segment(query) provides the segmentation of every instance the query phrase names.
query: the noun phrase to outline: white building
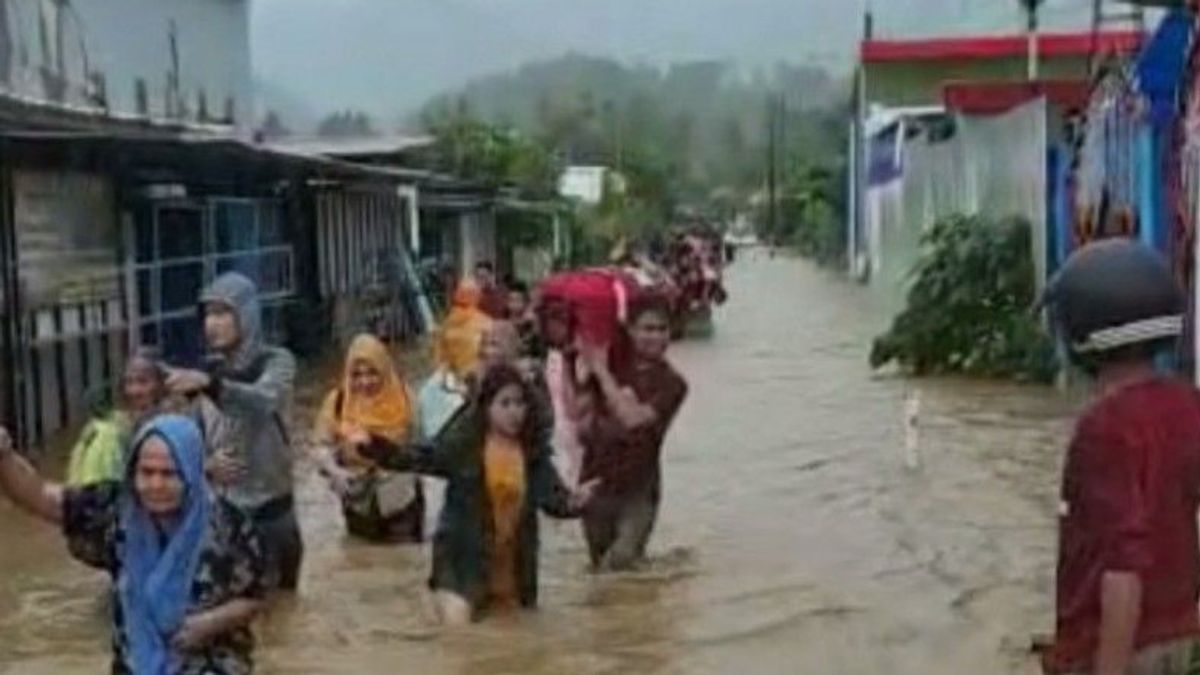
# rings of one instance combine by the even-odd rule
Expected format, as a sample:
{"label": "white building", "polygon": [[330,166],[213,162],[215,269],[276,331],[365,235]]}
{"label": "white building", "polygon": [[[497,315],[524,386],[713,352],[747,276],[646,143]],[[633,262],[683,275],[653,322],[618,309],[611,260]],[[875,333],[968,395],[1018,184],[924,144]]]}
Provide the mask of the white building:
{"label": "white building", "polygon": [[572,166],[566,168],[559,182],[559,194],[565,197],[578,200],[587,205],[597,205],[602,201],[605,193],[606,179],[609,174],[609,168],[601,166]]}

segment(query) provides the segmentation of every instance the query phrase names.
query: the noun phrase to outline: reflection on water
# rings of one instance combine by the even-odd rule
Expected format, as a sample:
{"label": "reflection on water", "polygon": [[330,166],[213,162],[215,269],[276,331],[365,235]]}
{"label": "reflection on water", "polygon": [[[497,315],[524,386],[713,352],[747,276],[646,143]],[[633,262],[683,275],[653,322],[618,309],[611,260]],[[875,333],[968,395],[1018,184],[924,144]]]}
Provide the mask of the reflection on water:
{"label": "reflection on water", "polygon": [[[306,464],[302,469],[300,502],[309,555],[301,597],[274,609],[261,628],[260,670],[267,673],[596,673],[1036,673],[1027,651],[1029,635],[1051,629],[1055,491],[1062,444],[1074,404],[1048,390],[982,383],[906,381],[871,375],[865,364],[869,338],[881,325],[867,294],[796,261],[742,261],[730,272],[733,303],[719,313],[715,338],[678,345],[674,359],[692,383],[692,394],[668,443],[665,503],[648,570],[600,579],[585,573],[586,554],[576,523],[545,522],[541,611],[446,633],[431,627],[425,587],[429,551],[423,547],[379,548],[346,540],[335,501]],[[0,504],[0,526],[6,545],[0,549],[0,672],[69,674],[101,671],[107,654],[103,580],[67,559],[59,537]],[[903,402],[911,387],[921,388],[921,470],[904,469]],[[311,386],[302,398],[306,408],[315,405],[322,386]]]}

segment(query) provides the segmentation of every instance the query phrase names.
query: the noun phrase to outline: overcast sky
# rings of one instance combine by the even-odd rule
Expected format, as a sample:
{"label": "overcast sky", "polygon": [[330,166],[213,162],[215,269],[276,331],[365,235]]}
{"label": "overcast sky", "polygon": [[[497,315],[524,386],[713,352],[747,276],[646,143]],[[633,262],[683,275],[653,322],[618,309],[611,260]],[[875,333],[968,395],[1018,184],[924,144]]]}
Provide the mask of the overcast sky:
{"label": "overcast sky", "polygon": [[[253,0],[253,49],[257,76],[277,96],[287,95],[315,111],[356,106],[382,116],[413,109],[433,95],[452,89],[473,77],[510,69],[532,59],[555,57],[569,51],[658,64],[697,58],[725,59],[748,66],[778,61],[815,62],[847,68],[861,31],[864,0]],[[892,37],[1018,29],[1023,24],[1016,0],[873,0],[878,33]],[[1085,25],[1092,0],[1047,0],[1045,22],[1052,26]]]}

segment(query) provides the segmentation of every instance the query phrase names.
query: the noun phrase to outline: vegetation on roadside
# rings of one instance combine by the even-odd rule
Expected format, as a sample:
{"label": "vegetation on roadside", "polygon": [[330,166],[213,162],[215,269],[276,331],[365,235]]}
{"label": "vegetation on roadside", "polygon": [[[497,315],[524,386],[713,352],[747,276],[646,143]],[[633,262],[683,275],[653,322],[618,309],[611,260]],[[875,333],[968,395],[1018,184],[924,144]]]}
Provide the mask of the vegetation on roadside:
{"label": "vegetation on roadside", "polygon": [[952,373],[1043,382],[1051,380],[1057,370],[1053,344],[1031,310],[1035,297],[1035,274],[1031,251],[1031,225],[1019,218],[992,219],[982,216],[954,215],[935,223],[922,239],[921,256],[914,269],[906,308],[895,320],[890,330],[875,341],[869,360],[875,369],[894,362],[907,372],[917,376]]}
{"label": "vegetation on roadside", "polygon": [[844,162],[841,166],[814,165],[801,168],[791,175],[785,183],[780,202],[781,241],[795,248],[798,253],[824,265],[839,265],[845,260],[846,246],[845,220],[846,216]]}

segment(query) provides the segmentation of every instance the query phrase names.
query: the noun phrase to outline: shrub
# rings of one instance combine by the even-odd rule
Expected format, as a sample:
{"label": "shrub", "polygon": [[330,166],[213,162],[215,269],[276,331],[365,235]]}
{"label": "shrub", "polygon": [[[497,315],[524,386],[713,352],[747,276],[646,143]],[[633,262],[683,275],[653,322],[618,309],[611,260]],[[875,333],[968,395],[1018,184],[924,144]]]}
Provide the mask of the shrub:
{"label": "shrub", "polygon": [[1031,225],[1020,218],[993,220],[980,216],[953,215],[938,222],[921,237],[921,256],[912,273],[906,308],[896,317],[890,330],[874,342],[869,362],[875,369],[894,361],[913,375],[953,373],[1043,381],[1051,380],[1057,368],[1053,345],[1030,310],[1035,298],[1035,274],[1031,251]]}

